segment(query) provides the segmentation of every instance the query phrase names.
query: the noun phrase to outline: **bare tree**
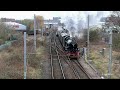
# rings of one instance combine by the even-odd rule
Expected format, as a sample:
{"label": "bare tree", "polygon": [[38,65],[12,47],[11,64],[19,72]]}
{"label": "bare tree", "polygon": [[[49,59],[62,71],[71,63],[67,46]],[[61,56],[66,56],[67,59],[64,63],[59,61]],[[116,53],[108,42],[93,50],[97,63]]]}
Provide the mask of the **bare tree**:
{"label": "bare tree", "polygon": [[107,17],[106,20],[105,26],[108,27],[112,25],[113,26],[117,28],[118,27],[120,27],[120,11],[113,11],[110,17]]}
{"label": "bare tree", "polygon": [[120,36],[119,38],[120,34],[118,32],[120,32],[119,29],[120,31],[120,11],[113,11],[110,17],[106,18],[105,27],[110,27],[110,26],[114,27],[114,28],[113,32],[117,32],[117,33],[113,33],[113,39],[112,37],[113,41],[112,39],[113,43],[113,50],[119,50],[120,51],[119,47],[120,49],[120,40],[119,42],[120,38]]}

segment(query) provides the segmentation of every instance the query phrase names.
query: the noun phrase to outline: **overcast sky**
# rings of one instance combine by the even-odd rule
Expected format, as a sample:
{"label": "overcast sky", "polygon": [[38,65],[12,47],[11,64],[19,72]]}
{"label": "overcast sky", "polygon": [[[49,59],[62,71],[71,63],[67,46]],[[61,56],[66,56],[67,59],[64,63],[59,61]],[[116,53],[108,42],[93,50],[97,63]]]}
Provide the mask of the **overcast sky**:
{"label": "overcast sky", "polygon": [[29,18],[27,19],[32,19],[34,15],[34,14],[43,16],[45,19],[46,19],[58,16],[58,17],[62,17],[63,18],[67,16],[72,17],[77,17],[78,13],[80,13],[80,15],[84,18],[88,13],[93,15],[97,15],[98,12],[103,12],[99,14],[101,14],[105,15],[105,16],[109,14],[109,11],[0,11],[0,18],[3,17],[9,18],[22,19]]}
{"label": "overcast sky", "polygon": [[65,18],[67,17],[71,18],[76,22],[80,19],[81,19],[85,22],[86,22],[86,18],[88,14],[90,15],[91,19],[90,21],[91,25],[94,24],[96,24],[99,20],[101,17],[105,17],[109,15],[110,13],[110,11],[0,11],[0,18],[6,18],[21,19],[32,19],[34,18],[34,14],[39,15],[44,17],[44,19],[52,19],[54,17],[61,17],[62,22],[64,22],[69,18]]}

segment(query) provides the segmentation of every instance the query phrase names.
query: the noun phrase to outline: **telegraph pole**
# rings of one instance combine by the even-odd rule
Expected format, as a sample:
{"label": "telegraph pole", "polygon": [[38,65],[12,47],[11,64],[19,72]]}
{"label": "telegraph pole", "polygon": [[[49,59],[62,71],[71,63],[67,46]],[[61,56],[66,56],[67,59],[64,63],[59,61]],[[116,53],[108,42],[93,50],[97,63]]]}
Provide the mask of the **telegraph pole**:
{"label": "telegraph pole", "polygon": [[42,26],[42,39],[43,37],[43,30],[44,28]]}
{"label": "telegraph pole", "polygon": [[24,79],[26,79],[27,71],[27,66],[26,53],[26,32],[24,32]]}
{"label": "telegraph pole", "polygon": [[110,80],[111,76],[111,73],[112,69],[111,71],[112,67],[112,29],[110,27],[110,31],[109,35],[110,33],[109,44],[109,60],[108,73],[108,77]]}
{"label": "telegraph pole", "polygon": [[87,22],[88,20],[88,24],[87,37],[87,56],[89,60],[89,14],[87,18],[88,19]]}
{"label": "telegraph pole", "polygon": [[36,18],[34,13],[34,50],[36,53]]}

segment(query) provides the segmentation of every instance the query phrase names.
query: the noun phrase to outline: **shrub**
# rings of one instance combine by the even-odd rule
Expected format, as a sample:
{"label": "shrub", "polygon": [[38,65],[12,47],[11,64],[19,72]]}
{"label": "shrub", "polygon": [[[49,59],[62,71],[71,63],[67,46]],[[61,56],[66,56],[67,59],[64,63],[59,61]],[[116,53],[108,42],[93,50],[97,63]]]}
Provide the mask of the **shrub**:
{"label": "shrub", "polygon": [[120,51],[120,34],[116,33],[114,33],[113,36],[113,41],[112,39],[113,43],[113,49],[119,51]]}
{"label": "shrub", "polygon": [[16,33],[15,30],[10,29],[9,27],[4,24],[5,23],[0,22],[0,39],[4,40],[2,41],[11,40],[12,39],[12,35]]}
{"label": "shrub", "polygon": [[[96,42],[100,40],[100,38],[99,29],[90,29],[89,34],[89,38],[90,42]],[[87,41],[87,29],[84,29],[84,35],[83,38],[84,36],[84,41]]]}
{"label": "shrub", "polygon": [[97,30],[90,30],[89,34],[89,38],[90,42],[96,42],[100,40],[100,38],[99,31]]}

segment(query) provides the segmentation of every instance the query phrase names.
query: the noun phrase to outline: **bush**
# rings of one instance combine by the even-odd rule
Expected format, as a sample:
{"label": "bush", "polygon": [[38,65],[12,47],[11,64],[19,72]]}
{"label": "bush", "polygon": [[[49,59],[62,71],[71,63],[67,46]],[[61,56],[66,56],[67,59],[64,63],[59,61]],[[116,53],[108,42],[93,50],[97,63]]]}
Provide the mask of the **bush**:
{"label": "bush", "polygon": [[[34,35],[34,30],[27,30],[27,34],[30,35]],[[38,34],[38,30],[36,30],[36,34]]]}
{"label": "bush", "polygon": [[[98,28],[91,28],[89,31],[89,38],[90,42],[96,42],[100,40],[100,29]],[[84,41],[87,41],[87,29],[84,29],[84,36],[83,34]]]}
{"label": "bush", "polygon": [[5,43],[5,41],[10,40],[12,39],[12,35],[15,34],[15,30],[10,29],[9,27],[4,24],[5,23],[0,22],[0,39],[2,39]]}
{"label": "bush", "polygon": [[113,41],[112,39],[113,43],[113,49],[119,51],[120,51],[120,34],[117,33],[113,33]]}
{"label": "bush", "polygon": [[84,31],[83,34],[84,34],[83,37],[84,41],[87,41],[87,29],[82,30]]}
{"label": "bush", "polygon": [[100,40],[100,38],[99,31],[97,30],[90,30],[89,34],[89,38],[90,42],[96,42]]}
{"label": "bush", "polygon": [[1,38],[0,40],[0,45],[3,44],[4,44],[4,42]]}

